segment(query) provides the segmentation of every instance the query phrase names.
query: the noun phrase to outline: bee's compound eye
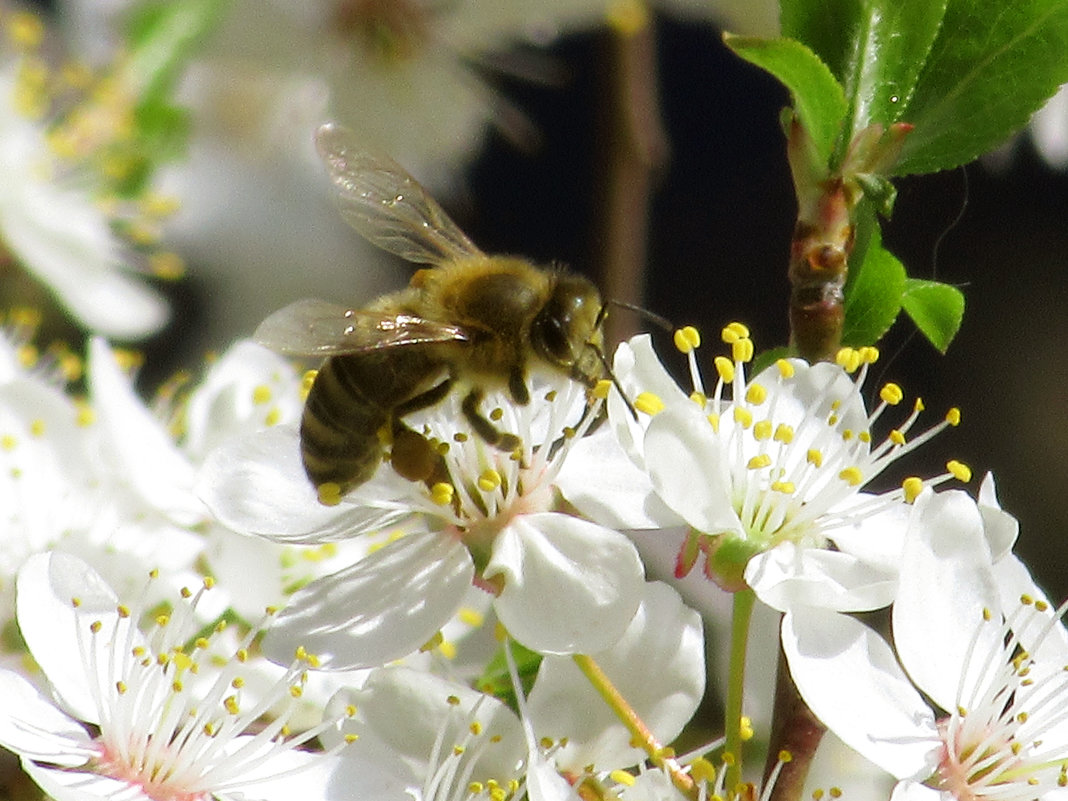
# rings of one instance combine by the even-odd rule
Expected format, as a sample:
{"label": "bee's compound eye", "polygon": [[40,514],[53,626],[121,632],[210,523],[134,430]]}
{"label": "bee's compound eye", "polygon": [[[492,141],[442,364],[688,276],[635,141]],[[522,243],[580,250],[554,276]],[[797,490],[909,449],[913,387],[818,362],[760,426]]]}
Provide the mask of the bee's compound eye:
{"label": "bee's compound eye", "polygon": [[541,356],[551,363],[566,366],[575,361],[568,335],[567,327],[568,321],[552,314],[546,308],[535,320],[532,331],[532,344]]}

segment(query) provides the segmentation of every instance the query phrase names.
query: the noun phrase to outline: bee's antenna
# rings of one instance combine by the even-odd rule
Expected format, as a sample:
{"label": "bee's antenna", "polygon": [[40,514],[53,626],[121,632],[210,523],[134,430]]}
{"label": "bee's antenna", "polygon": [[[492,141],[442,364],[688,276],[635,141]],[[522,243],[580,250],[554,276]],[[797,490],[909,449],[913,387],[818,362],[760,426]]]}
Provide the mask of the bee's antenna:
{"label": "bee's antenna", "polygon": [[673,333],[677,328],[668,320],[662,316],[645,308],[621,300],[608,299],[602,305],[595,322],[599,327],[607,316],[608,308],[610,305],[631,311],[652,322],[669,333]]}
{"label": "bee's antenna", "polygon": [[585,345],[594,351],[610,379],[622,398],[627,408],[636,422],[638,421],[638,415],[635,408],[626,394],[608,362],[607,358],[602,349],[597,345],[588,341]]}

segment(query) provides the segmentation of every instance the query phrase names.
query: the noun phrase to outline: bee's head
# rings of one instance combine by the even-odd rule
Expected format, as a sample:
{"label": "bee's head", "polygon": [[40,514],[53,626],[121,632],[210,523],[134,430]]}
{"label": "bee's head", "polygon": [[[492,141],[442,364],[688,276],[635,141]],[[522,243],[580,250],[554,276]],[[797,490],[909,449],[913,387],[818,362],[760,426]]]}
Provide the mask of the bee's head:
{"label": "bee's head", "polygon": [[598,290],[588,279],[576,275],[562,274],[557,276],[550,297],[533,321],[530,334],[531,345],[537,354],[552,366],[567,371],[588,383],[593,383],[601,374],[600,362],[596,355],[602,345],[601,320],[602,302]]}

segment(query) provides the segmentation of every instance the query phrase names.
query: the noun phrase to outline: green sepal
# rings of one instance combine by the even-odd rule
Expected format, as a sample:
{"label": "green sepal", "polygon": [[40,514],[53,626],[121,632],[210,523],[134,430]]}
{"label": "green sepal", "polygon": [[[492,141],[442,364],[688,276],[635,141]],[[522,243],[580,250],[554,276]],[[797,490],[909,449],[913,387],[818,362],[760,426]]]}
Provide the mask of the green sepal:
{"label": "green sepal", "polygon": [[520,682],[524,695],[529,695],[543,658],[541,654],[526,648],[513,640],[498,648],[475,683],[475,689],[498,698],[518,714],[518,705],[505,654],[504,648],[509,647],[516,665]]}

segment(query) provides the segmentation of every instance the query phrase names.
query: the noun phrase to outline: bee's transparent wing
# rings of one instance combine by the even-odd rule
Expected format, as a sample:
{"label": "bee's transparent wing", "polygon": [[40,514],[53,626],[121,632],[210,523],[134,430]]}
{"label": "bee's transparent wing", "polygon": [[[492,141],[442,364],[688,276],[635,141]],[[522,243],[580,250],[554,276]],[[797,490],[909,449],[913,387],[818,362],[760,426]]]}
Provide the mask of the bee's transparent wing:
{"label": "bee's transparent wing", "polygon": [[319,300],[307,299],[293,303],[274,313],[260,324],[253,337],[257,342],[281,354],[295,356],[327,356],[360,353],[389,347],[459,341],[468,341],[468,336],[462,328],[423,319],[413,315],[384,313],[352,309]]}
{"label": "bee's transparent wing", "polygon": [[336,189],[339,207],[345,220],[372,243],[411,262],[437,265],[458,259],[482,256],[481,252],[407,171],[385,155],[372,153],[361,147],[351,130],[328,122],[316,132],[317,149],[327,166]]}

